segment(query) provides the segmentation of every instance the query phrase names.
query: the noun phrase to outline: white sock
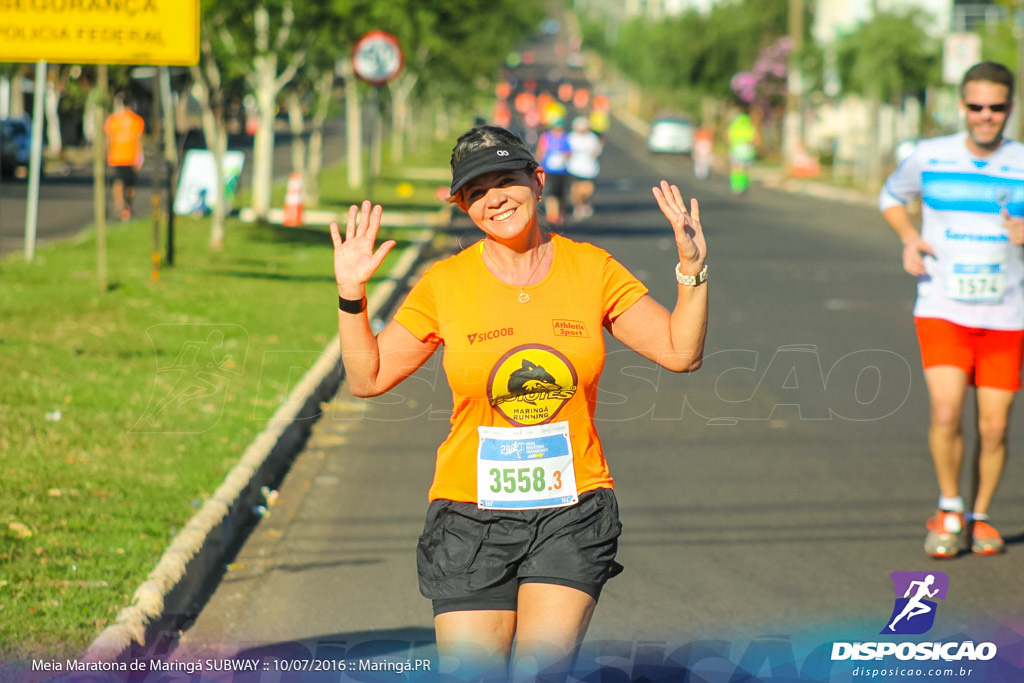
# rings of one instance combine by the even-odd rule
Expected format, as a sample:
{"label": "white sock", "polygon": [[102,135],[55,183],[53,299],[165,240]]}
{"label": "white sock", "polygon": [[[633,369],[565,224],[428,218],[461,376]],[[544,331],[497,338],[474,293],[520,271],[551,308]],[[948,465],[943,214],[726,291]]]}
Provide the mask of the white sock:
{"label": "white sock", "polygon": [[968,520],[975,521],[988,521],[990,516],[986,513],[970,512],[967,516]]}
{"label": "white sock", "polygon": [[944,511],[957,512],[962,513],[964,510],[964,503],[961,496],[949,497],[940,496],[938,503],[938,508]]}

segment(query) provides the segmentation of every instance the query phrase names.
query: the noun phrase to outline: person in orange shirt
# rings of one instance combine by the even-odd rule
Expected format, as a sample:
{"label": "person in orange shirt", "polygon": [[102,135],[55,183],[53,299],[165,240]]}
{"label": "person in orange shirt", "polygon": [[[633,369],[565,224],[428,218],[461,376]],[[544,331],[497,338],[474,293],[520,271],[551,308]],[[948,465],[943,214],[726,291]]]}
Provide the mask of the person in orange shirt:
{"label": "person in orange shirt", "polygon": [[376,244],[383,209],[368,202],[350,207],[344,237],[336,223],[331,225],[339,306],[339,336],[348,389],[359,398],[381,395],[409,377],[441,346],[454,404],[450,434],[438,449],[425,526],[416,551],[420,591],[433,602],[438,654],[457,659],[460,675],[529,676],[531,666],[547,675],[567,675],[588,627],[604,583],[623,569],[615,560],[621,526],[610,471],[594,423],[598,382],[605,362],[604,329],[639,354],[674,372],[691,372],[701,366],[707,323],[706,245],[695,198],[688,209],[677,186],[662,181],[652,194],[671,225],[678,251],[676,304],[671,312],[652,298],[643,284],[605,250],[543,230],[539,206],[547,177],[523,141],[505,129],[480,125],[460,136],[452,153],[450,197],[482,232],[482,240],[429,268],[384,330],[374,335],[366,311],[366,286],[396,242]]}
{"label": "person in orange shirt", "polygon": [[695,177],[700,180],[705,180],[709,178],[713,161],[713,148],[714,140],[712,131],[707,126],[699,126],[694,134],[692,154]]}
{"label": "person in orange shirt", "polygon": [[145,130],[144,120],[134,111],[131,102],[122,102],[115,106],[115,111],[107,117],[104,129],[107,141],[107,160],[113,174],[113,200],[115,212],[124,220],[130,220],[137,179],[137,173],[141,168],[143,161],[141,137]]}

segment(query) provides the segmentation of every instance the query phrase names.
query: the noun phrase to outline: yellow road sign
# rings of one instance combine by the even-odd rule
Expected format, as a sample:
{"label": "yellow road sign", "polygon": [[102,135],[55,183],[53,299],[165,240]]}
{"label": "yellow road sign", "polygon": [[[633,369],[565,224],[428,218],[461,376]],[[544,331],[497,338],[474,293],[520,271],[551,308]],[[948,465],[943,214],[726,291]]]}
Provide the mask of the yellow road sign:
{"label": "yellow road sign", "polygon": [[199,29],[199,0],[0,0],[0,62],[32,62],[42,60],[56,63],[107,64],[190,65],[198,62]]}

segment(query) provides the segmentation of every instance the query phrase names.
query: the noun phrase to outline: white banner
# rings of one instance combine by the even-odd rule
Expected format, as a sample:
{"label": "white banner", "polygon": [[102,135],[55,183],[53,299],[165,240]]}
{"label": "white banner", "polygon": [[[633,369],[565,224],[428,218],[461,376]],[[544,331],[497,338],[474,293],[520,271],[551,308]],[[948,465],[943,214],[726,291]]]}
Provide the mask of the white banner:
{"label": "white banner", "polygon": [[[174,204],[174,211],[176,215],[209,214],[216,203],[216,170],[213,153],[204,149],[192,149],[186,153],[180,175],[178,188]],[[240,151],[227,151],[224,156],[222,174],[227,212],[230,212],[244,164],[244,153]]]}

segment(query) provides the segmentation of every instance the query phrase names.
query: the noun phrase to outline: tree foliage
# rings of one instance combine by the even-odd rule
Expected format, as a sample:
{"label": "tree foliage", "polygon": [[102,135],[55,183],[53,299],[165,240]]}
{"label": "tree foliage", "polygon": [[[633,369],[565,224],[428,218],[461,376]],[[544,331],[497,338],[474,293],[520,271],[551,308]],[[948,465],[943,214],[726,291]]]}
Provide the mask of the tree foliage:
{"label": "tree foliage", "polygon": [[[643,18],[635,18],[621,27],[616,42],[608,48],[611,59],[618,68],[639,85],[671,99],[695,102],[701,97],[732,98],[730,83],[736,73],[751,70],[762,51],[788,33],[788,0],[741,0],[737,2],[716,4],[707,15],[692,10],[664,20],[653,22]],[[599,34],[595,27],[587,31],[592,37]]]}
{"label": "tree foliage", "polygon": [[988,61],[995,61],[1006,65],[1013,70],[1019,62],[1018,55],[1019,41],[1017,35],[1018,30],[1015,26],[1016,18],[1016,13],[1024,9],[1018,0],[996,0],[996,4],[1007,8],[1001,21],[992,22],[986,21],[975,30],[982,37],[982,59]]}
{"label": "tree foliage", "polygon": [[[425,102],[446,98],[449,109],[468,104],[496,78],[507,51],[524,39],[544,15],[541,0],[493,0],[483,12],[477,0],[436,0],[425,4],[416,0],[260,0],[241,4],[231,0],[204,0],[201,20],[203,63],[193,73],[207,105],[216,109],[206,120],[216,120],[222,128],[230,104],[249,94],[260,112],[253,157],[253,201],[257,216],[264,217],[268,209],[270,167],[268,150],[273,138],[272,122],[280,105],[288,112],[293,131],[301,129],[307,101],[316,127],[324,114],[323,99],[331,95],[330,82],[337,67],[346,64],[357,40],[370,30],[385,30],[398,38],[405,56],[403,99],[411,95]],[[350,102],[355,102],[358,91],[370,87],[347,82]],[[307,167],[313,171],[320,166],[314,162]],[[315,150],[316,130],[310,146]]]}
{"label": "tree foliage", "polygon": [[941,81],[941,45],[922,28],[928,19],[923,13],[917,10],[900,12],[880,11],[870,20],[861,24],[852,32],[840,38],[837,47],[838,66],[844,93],[875,96],[883,100],[893,100],[910,91],[920,91]]}

